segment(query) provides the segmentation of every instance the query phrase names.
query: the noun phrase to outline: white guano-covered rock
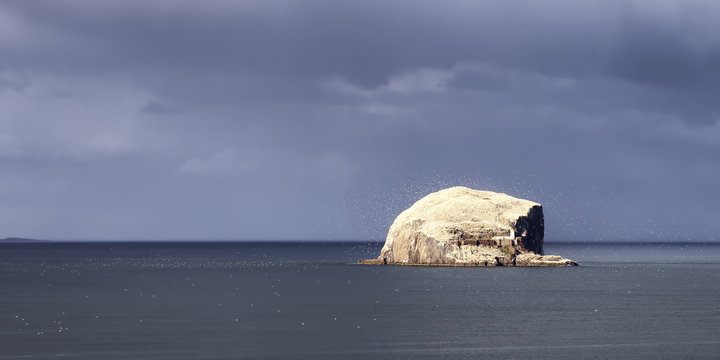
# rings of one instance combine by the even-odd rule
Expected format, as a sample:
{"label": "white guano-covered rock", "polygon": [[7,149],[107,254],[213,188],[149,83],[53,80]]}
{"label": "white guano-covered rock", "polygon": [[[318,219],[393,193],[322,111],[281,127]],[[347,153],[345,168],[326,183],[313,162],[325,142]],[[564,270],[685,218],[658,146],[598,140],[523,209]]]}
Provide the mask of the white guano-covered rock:
{"label": "white guano-covered rock", "polygon": [[[535,254],[531,266],[557,266],[558,260],[553,258],[552,265],[536,265],[542,262],[544,222],[541,204],[527,200],[515,198],[506,194],[476,190],[464,187],[453,187],[430,194],[421,199],[399,215],[390,227],[384,246],[378,258],[361,262],[368,264],[438,265],[459,266],[516,266],[516,257],[520,254]],[[567,265],[576,264],[568,260]]]}

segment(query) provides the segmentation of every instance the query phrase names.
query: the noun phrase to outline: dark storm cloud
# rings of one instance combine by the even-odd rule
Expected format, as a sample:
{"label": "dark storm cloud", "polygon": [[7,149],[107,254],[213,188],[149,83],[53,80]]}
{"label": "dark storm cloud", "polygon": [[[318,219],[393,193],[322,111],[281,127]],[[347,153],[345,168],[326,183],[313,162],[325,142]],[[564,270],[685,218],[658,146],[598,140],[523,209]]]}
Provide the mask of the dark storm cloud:
{"label": "dark storm cloud", "polygon": [[[685,116],[686,121],[711,121],[715,113],[712,102],[718,91],[718,42],[710,34],[719,30],[713,17],[706,14],[719,9],[711,3],[587,2],[572,4],[556,2],[457,2],[441,6],[432,2],[371,2],[338,4],[331,2],[275,2],[271,5],[255,2],[228,3],[128,2],[11,2],[6,5],[10,16],[15,16],[19,32],[27,33],[27,39],[13,41],[7,52],[6,62],[15,66],[83,73],[114,71],[144,79],[165,70],[157,82],[165,83],[168,79],[211,82],[209,89],[217,88],[216,94],[198,93],[214,98],[251,88],[283,88],[269,82],[290,84],[293,80],[339,76],[359,85],[369,87],[378,86],[395,74],[419,66],[445,68],[466,61],[482,62],[549,75],[579,78],[610,77],[650,86],[668,87],[682,92],[677,101],[659,95],[655,102]],[[192,84],[179,84],[173,87],[189,88]],[[293,95],[307,93],[299,88]]]}
{"label": "dark storm cloud", "polygon": [[[561,2],[454,2],[441,6],[434,2],[358,2],[341,4],[325,1],[238,2],[211,1],[204,3],[155,1],[150,4],[140,1],[100,3],[85,1],[12,1],[4,4],[7,13],[29,37],[14,42],[10,56],[18,61],[84,69],[152,65],[165,67],[264,70],[296,75],[344,75],[365,85],[378,85],[394,73],[419,65],[441,67],[468,60],[496,62],[543,72],[578,74],[602,73],[617,67],[619,73],[644,81],[661,82],[666,77],[689,82],[698,65],[712,64],[709,51],[718,50],[716,41],[702,39],[695,50],[690,48],[694,32],[718,30],[712,18],[702,12],[716,10],[716,5],[693,2],[673,8],[648,2],[587,2],[576,4]],[[710,28],[688,29],[695,20]],[[644,63],[648,68],[645,74],[632,71]],[[44,45],[40,48],[24,48],[25,41],[31,46]],[[37,57],[44,54],[54,54],[55,58]]]}
{"label": "dark storm cloud", "polygon": [[0,214],[8,235],[64,238],[380,238],[393,215],[423,193],[444,186],[463,184],[522,195],[547,204],[549,237],[566,239],[704,239],[720,230],[709,225],[715,210],[720,134],[718,96],[720,92],[720,5],[707,1],[452,1],[335,2],[331,1],[76,1],[0,1]]}

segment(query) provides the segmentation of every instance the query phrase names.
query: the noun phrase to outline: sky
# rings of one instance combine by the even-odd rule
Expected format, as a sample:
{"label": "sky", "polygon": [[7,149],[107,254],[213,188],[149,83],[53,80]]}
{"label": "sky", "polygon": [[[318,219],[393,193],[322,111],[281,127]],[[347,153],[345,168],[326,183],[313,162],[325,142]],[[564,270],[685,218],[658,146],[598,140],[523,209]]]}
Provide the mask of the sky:
{"label": "sky", "polygon": [[720,2],[691,0],[483,1],[382,1],[66,0],[0,0],[0,236],[66,240],[383,240],[395,215],[429,192],[456,185],[501,192],[544,204],[547,241],[717,241],[720,227]]}

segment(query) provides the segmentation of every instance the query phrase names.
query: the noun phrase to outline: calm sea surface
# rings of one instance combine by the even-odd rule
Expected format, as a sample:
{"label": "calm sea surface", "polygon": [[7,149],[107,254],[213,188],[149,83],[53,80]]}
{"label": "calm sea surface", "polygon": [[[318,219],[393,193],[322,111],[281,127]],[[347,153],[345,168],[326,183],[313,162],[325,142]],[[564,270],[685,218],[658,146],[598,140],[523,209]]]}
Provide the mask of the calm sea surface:
{"label": "calm sea surface", "polygon": [[443,358],[466,359],[594,359],[617,358],[668,359],[720,359],[720,244],[546,244],[546,251],[579,261],[582,267],[554,268],[457,268],[354,265],[357,260],[377,256],[380,243],[37,243],[33,244],[0,244],[0,359],[432,359]]}

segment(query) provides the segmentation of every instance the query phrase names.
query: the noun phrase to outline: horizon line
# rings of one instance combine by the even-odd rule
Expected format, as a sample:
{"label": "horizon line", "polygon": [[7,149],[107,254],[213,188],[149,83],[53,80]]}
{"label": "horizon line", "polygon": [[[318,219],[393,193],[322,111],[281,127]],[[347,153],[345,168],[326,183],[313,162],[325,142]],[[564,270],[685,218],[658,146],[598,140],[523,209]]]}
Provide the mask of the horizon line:
{"label": "horizon line", "polygon": [[[0,239],[0,244],[5,243],[383,243],[385,239],[339,239],[335,240],[331,239],[38,239],[30,238],[10,237],[8,238]],[[669,244],[684,243],[690,244],[715,243],[720,243],[719,239],[697,240],[684,239],[674,240],[665,240],[639,239],[637,240],[545,240],[544,244],[583,243],[652,243],[661,244],[665,243]]]}

